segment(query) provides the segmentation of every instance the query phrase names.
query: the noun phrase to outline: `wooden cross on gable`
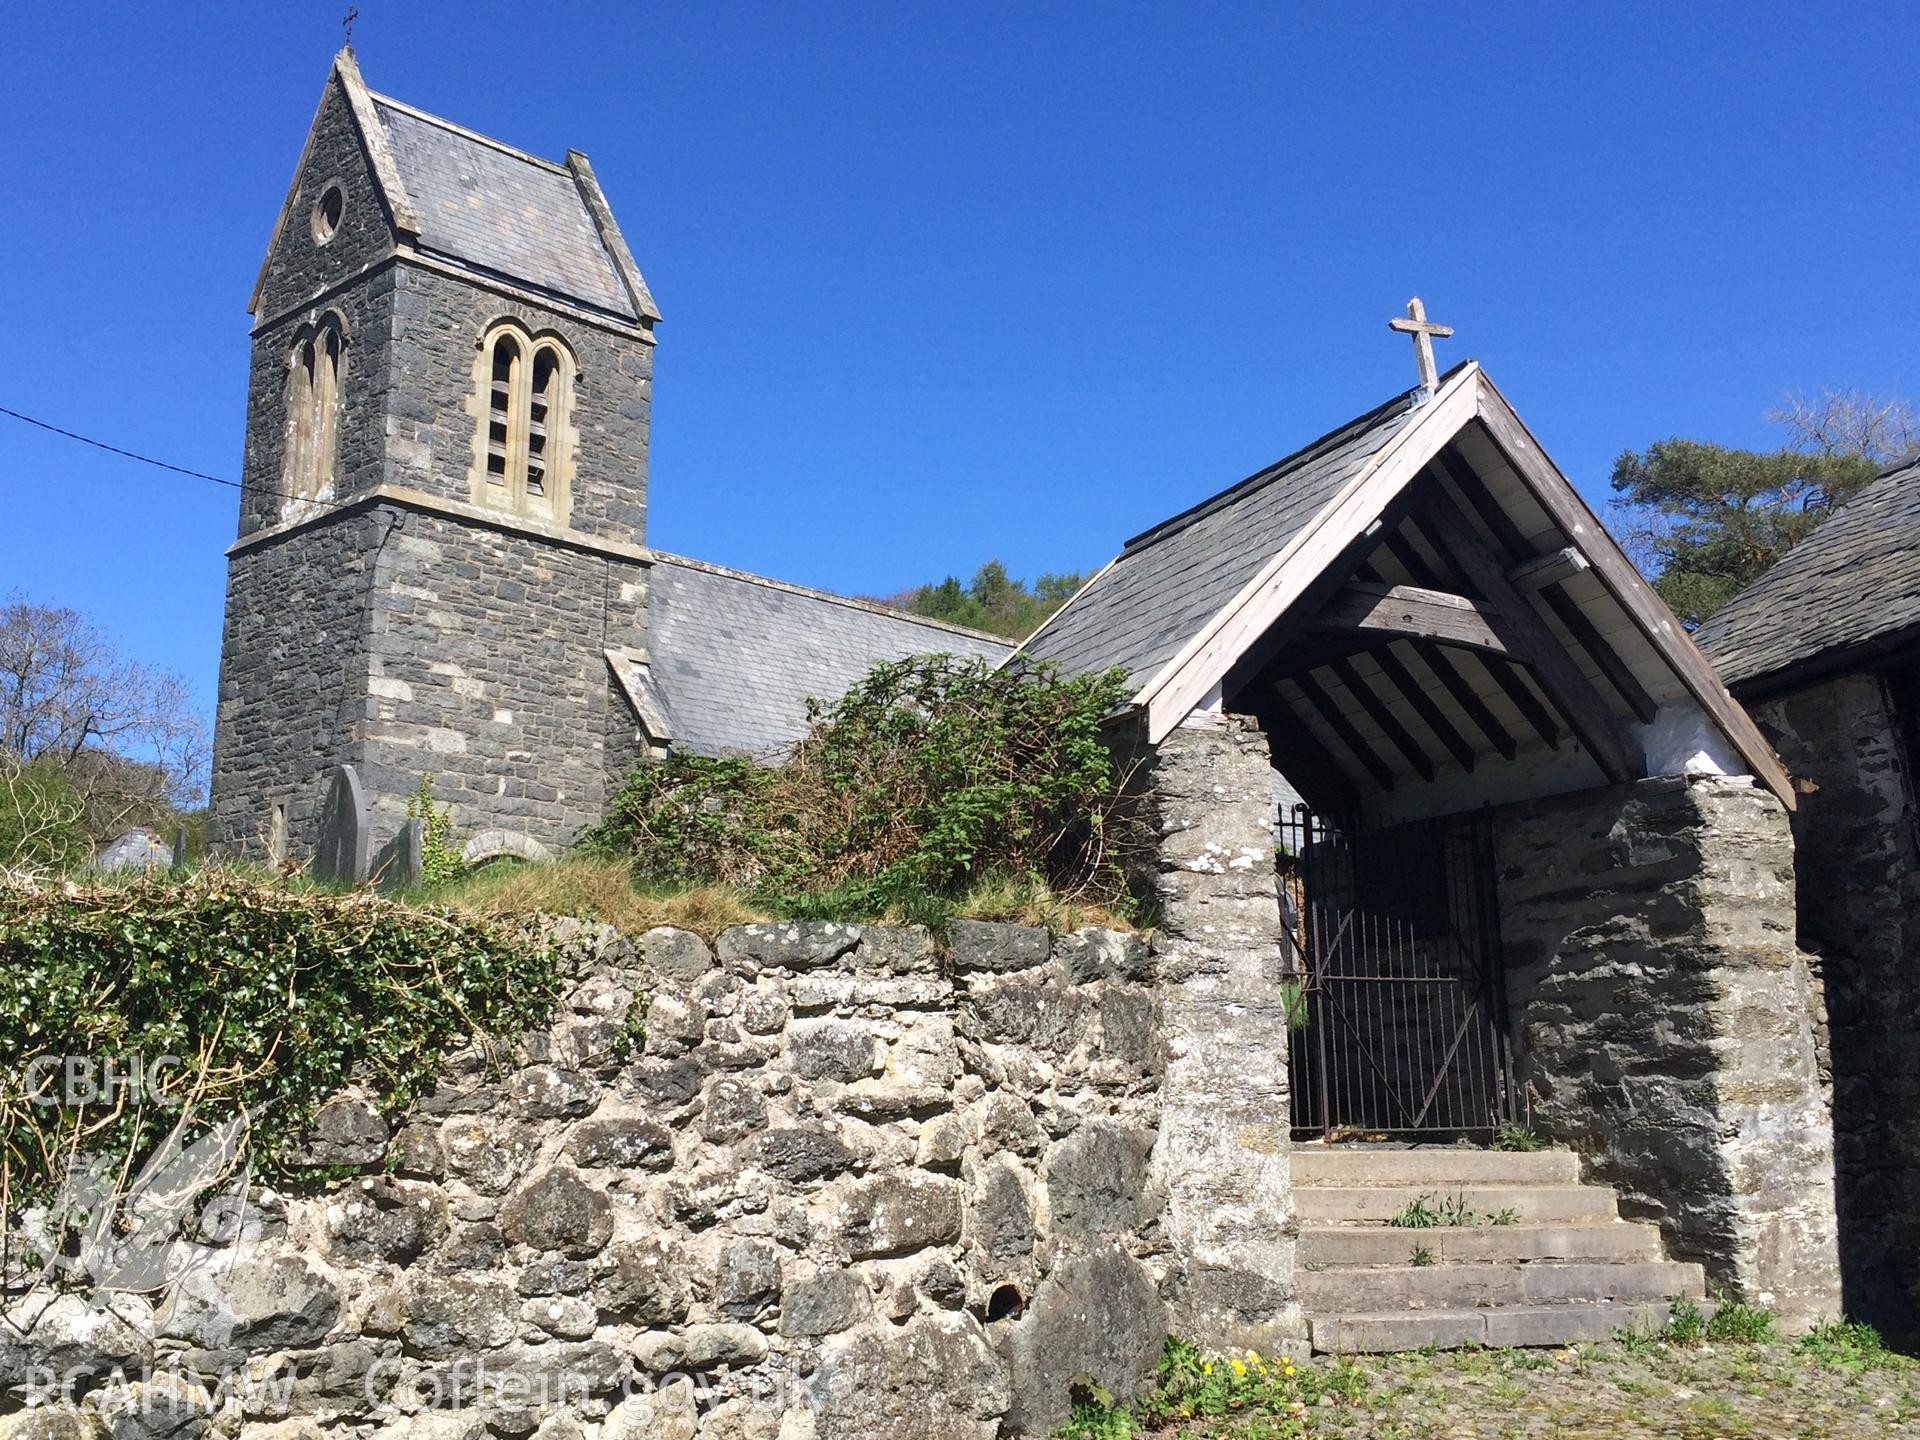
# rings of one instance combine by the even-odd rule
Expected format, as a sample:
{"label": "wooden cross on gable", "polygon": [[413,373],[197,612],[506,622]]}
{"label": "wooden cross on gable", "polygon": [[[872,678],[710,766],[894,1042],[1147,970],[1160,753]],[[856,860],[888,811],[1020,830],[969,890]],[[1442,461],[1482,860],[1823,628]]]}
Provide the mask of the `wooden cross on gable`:
{"label": "wooden cross on gable", "polygon": [[1427,321],[1423,300],[1416,296],[1409,300],[1406,317],[1395,317],[1389,320],[1390,329],[1413,335],[1421,385],[1430,392],[1437,390],[1437,372],[1432,344],[1433,338],[1448,338],[1454,334],[1452,327]]}

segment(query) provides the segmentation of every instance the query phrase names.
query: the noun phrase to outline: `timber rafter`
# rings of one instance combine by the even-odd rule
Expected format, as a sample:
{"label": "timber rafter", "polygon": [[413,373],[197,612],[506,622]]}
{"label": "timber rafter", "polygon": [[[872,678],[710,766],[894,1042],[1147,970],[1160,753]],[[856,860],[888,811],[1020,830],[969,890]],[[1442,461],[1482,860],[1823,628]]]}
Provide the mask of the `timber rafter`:
{"label": "timber rafter", "polygon": [[1469,361],[1447,376],[1218,608],[1194,625],[1177,650],[1142,675],[1133,698],[1155,743],[1218,687],[1232,700],[1270,691],[1285,705],[1289,732],[1308,731],[1354,781],[1369,775],[1382,788],[1409,772],[1424,775],[1447,757],[1466,768],[1488,754],[1517,757],[1527,728],[1550,748],[1571,732],[1605,779],[1627,782],[1646,770],[1640,733],[1681,690],[1699,705],[1761,780],[1790,808],[1795,798],[1777,756],[1479,367]]}

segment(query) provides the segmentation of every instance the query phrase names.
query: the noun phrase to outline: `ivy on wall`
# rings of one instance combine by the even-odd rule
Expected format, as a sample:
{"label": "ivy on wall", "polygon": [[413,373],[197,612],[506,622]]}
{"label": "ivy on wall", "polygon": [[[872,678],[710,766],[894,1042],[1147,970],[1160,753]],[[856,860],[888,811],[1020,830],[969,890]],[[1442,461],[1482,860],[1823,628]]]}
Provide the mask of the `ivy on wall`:
{"label": "ivy on wall", "polygon": [[[468,1036],[516,1035],[552,1012],[561,983],[554,956],[486,922],[420,911],[374,897],[291,890],[216,871],[182,883],[144,882],[125,886],[0,888],[0,1187],[15,1206],[57,1185],[70,1156],[91,1152],[126,1156],[133,1166],[173,1128],[184,1106],[209,1125],[252,1110],[251,1153],[269,1172],[287,1168],[295,1141],[317,1108],[349,1082],[364,1088],[382,1111],[396,1112],[431,1085],[444,1053]],[[89,1083],[75,1096],[69,1056]]]}

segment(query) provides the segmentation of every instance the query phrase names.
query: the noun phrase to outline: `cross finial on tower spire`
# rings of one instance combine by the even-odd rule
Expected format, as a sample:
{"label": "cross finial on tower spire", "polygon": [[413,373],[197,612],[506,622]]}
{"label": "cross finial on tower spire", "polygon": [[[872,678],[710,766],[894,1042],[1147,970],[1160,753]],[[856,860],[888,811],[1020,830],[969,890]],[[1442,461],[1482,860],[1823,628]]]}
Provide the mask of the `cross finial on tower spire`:
{"label": "cross finial on tower spire", "polygon": [[1430,393],[1437,389],[1437,372],[1432,345],[1433,338],[1448,338],[1454,333],[1452,327],[1429,322],[1421,299],[1415,295],[1408,303],[1406,317],[1395,317],[1389,320],[1390,329],[1413,335],[1421,385]]}
{"label": "cross finial on tower spire", "polygon": [[345,48],[352,50],[352,31],[354,23],[360,13],[351,3],[343,19],[344,42]]}

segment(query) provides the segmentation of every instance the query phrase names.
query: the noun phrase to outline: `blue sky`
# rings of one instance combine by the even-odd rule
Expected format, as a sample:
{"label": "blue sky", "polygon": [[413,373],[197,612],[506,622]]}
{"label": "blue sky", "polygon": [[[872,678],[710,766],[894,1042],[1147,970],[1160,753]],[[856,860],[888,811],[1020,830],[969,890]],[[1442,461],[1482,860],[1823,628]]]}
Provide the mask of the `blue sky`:
{"label": "blue sky", "polygon": [[[1613,455],[1674,433],[1760,445],[1765,408],[1789,388],[1841,384],[1919,393],[1909,316],[1920,197],[1911,182],[1920,98],[1902,69],[1920,45],[1920,10],[1895,6],[1007,4],[413,4],[360,0],[355,49],[371,86],[542,154],[589,152],[660,305],[649,540],[660,547],[834,589],[883,594],[1000,556],[1016,574],[1099,565],[1123,539],[1412,383],[1410,346],[1384,325],[1414,292],[1459,333],[1440,360],[1479,357],[1588,497],[1602,501]],[[0,154],[0,403],[186,466],[238,478],[248,349],[245,301],[339,37],[344,0],[320,4],[10,5],[6,149]],[[235,492],[98,455],[0,418],[0,589],[78,607],[140,658],[182,670],[211,705]]]}

